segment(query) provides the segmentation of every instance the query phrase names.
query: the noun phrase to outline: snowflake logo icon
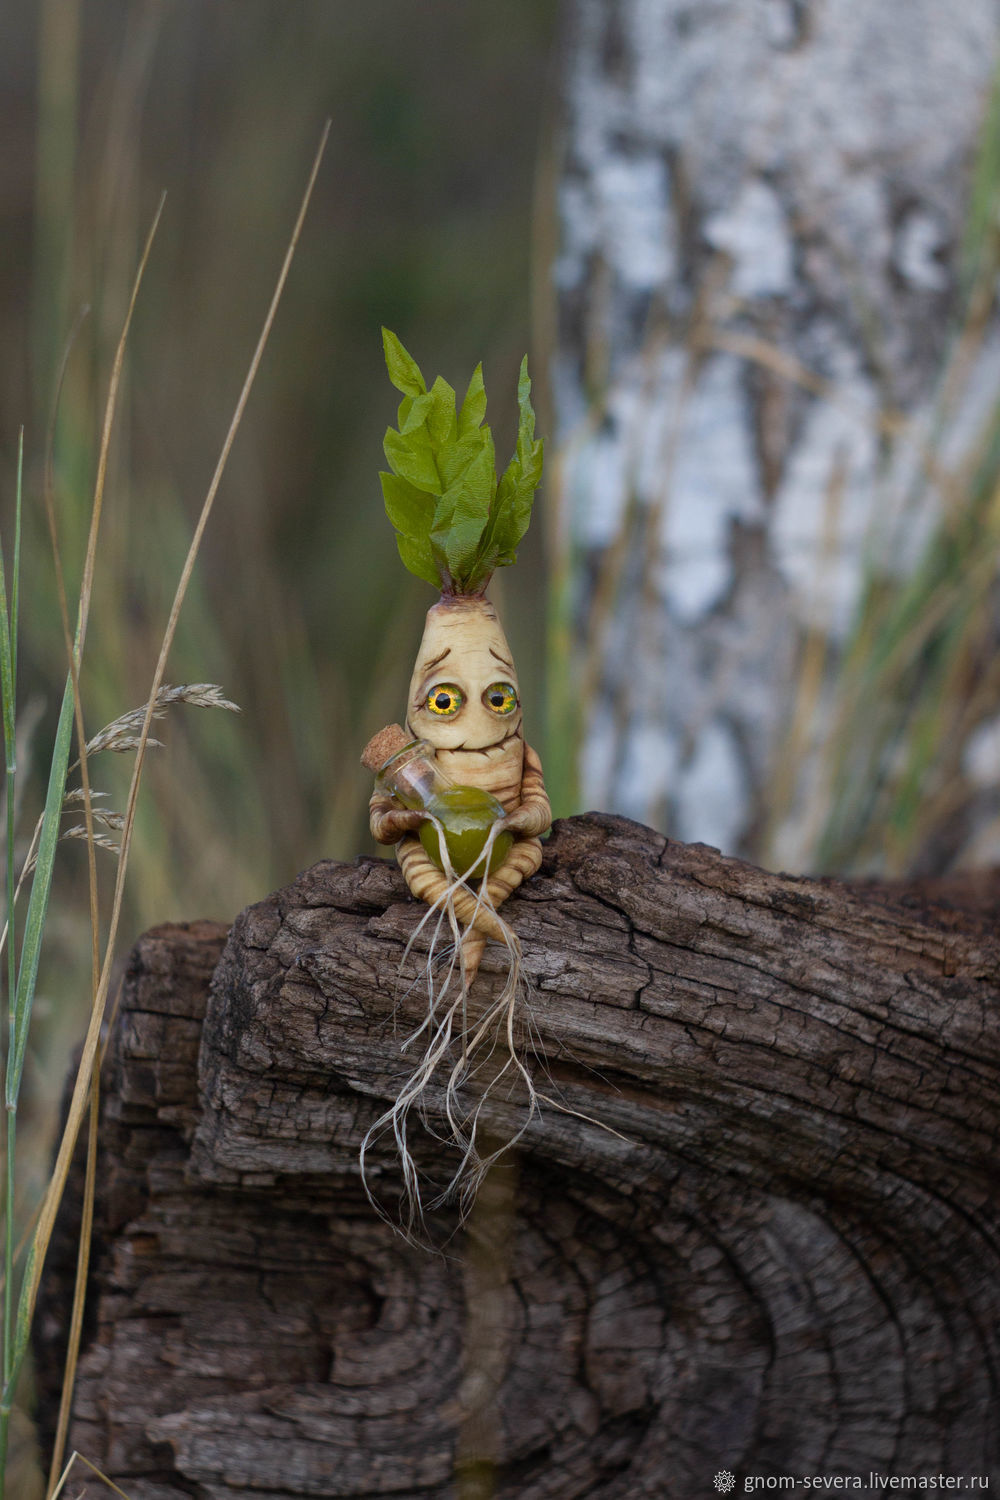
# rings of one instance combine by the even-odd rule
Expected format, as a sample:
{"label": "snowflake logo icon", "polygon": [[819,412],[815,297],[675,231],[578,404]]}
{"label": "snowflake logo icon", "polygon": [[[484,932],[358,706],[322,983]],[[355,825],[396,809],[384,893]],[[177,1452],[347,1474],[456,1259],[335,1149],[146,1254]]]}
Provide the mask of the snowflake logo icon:
{"label": "snowflake logo icon", "polygon": [[723,1470],[716,1474],[713,1481],[715,1490],[721,1494],[727,1494],[735,1487],[735,1476],[727,1470]]}

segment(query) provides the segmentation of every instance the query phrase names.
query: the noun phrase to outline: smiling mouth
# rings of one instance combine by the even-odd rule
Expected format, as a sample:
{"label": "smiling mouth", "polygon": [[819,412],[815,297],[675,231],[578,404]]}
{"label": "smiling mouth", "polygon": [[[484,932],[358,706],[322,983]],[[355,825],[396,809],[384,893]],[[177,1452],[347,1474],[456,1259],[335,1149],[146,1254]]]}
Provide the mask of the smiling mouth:
{"label": "smiling mouth", "polygon": [[[471,746],[464,744],[452,747],[435,747],[435,753],[439,755],[459,753],[476,753],[487,756],[494,752],[502,751],[511,741],[522,738],[522,728],[519,724],[517,729],[513,730],[500,739],[485,746]],[[412,727],[408,725],[408,727],[412,733]]]}
{"label": "smiling mouth", "polygon": [[482,747],[462,745],[454,747],[442,747],[437,750],[437,754],[466,752],[487,755],[495,751],[502,750],[508,743],[521,737],[520,729],[511,732],[500,739]]}

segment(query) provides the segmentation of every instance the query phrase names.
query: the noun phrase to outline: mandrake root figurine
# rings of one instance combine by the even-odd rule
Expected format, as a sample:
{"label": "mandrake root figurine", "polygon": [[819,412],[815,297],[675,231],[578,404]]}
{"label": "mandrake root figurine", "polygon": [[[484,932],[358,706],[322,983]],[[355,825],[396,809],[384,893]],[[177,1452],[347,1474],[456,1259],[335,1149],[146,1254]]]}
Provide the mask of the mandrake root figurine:
{"label": "mandrake root figurine", "polygon": [[[524,742],[519,687],[510,650],[493,606],[483,596],[446,596],[430,609],[409,690],[406,733],[396,725],[378,734],[366,748],[363,763],[377,773],[388,758],[401,755],[407,745],[420,740],[433,749],[435,760],[454,785],[426,798],[423,807],[401,807],[399,796],[378,785],[370,801],[371,832],[378,843],[397,843],[397,857],[412,895],[432,906],[445,900],[455,876],[465,878],[452,897],[455,913],[463,928],[462,959],[466,985],[471,987],[488,937],[507,943],[509,931],[495,911],[538,868],[543,854],[539,837],[552,822],[538,754]],[[489,874],[484,870],[483,839],[466,840],[465,852],[452,852],[449,823],[477,821],[480,808],[485,812],[483,833],[495,826]],[[442,822],[454,878],[449,882],[434,837],[425,837],[435,811]],[[486,899],[477,900],[467,881],[486,876]],[[465,795],[472,788],[488,794],[498,805],[493,809],[483,800]]]}
{"label": "mandrake root figurine", "polygon": [[[454,390],[439,377],[429,391],[418,367],[392,333],[382,330],[389,377],[402,395],[397,429],[386,432],[385,451],[392,472],[380,474],[387,513],[396,530],[400,556],[410,571],[441,590],[441,599],[430,608],[409,689],[405,727],[390,725],[371,739],[361,760],[377,777],[370,808],[372,834],[378,843],[394,844],[410,892],[429,907],[416,932],[431,924],[427,1018],[405,1045],[424,1039],[422,1059],[390,1110],[368,1131],[361,1160],[375,1137],[391,1128],[402,1163],[409,1214],[402,1227],[410,1236],[423,1223],[419,1175],[407,1142],[407,1112],[422,1101],[432,1081],[443,1084],[444,1108],[453,1141],[463,1152],[459,1168],[436,1202],[458,1195],[466,1206],[496,1150],[485,1159],[476,1145],[479,1114],[485,1099],[504,1085],[520,1086],[528,1111],[515,1140],[537,1108],[537,1096],[515,1033],[515,1013],[524,988],[518,940],[497,909],[541,864],[541,836],[552,820],[538,755],[524,742],[519,685],[509,645],[485,589],[495,568],[514,563],[541,473],[542,445],[535,437],[526,361],[522,362],[518,388],[519,420],[516,453],[498,482],[480,365],[458,410]],[[491,938],[504,945],[510,963],[501,993],[473,1015],[467,1000],[487,942]],[[480,1086],[475,1104],[464,1104],[459,1092],[478,1075]],[[442,929],[453,939],[445,954],[437,946]]]}

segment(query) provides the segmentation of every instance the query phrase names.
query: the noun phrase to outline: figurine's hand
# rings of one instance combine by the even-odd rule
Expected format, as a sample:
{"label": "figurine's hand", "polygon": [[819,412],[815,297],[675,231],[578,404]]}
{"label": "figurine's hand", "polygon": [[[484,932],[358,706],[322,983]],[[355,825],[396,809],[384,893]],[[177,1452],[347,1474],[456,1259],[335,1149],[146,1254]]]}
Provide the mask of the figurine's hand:
{"label": "figurine's hand", "polygon": [[537,811],[526,804],[522,804],[499,820],[497,826],[499,832],[509,832],[516,835],[526,835],[533,836],[537,830]]}
{"label": "figurine's hand", "polygon": [[407,833],[415,831],[427,820],[428,814],[420,809],[393,809],[381,815],[379,827],[379,832],[384,842],[394,842]]}

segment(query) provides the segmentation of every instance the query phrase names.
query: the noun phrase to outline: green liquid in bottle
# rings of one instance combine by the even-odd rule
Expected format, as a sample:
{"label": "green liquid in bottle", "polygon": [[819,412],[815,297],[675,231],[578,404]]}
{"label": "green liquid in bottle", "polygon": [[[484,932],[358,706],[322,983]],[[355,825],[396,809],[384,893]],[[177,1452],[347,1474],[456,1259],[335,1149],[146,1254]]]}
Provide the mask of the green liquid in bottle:
{"label": "green liquid in bottle", "polygon": [[[505,815],[505,809],[498,799],[481,788],[455,785],[436,763],[433,748],[425,741],[412,741],[389,757],[377,774],[376,785],[379,790],[390,793],[407,808],[424,810],[439,820],[444,830],[444,840],[454,875],[479,878],[498,869],[506,858],[513,844],[513,835],[507,831],[496,836],[491,850],[488,873],[481,858],[490,831],[496,821]],[[439,831],[433,824],[425,822],[418,829],[419,840],[434,863],[443,869]]]}
{"label": "green liquid in bottle", "polygon": [[[513,835],[507,832],[500,833],[493,843],[487,872],[480,858],[493,823],[504,816],[504,807],[492,794],[475,787],[453,786],[436,793],[425,802],[425,810],[440,820],[445,830],[445,842],[454,874],[480,878],[486,873],[493,873],[505,860],[513,842]],[[421,825],[418,831],[420,840],[429,856],[439,868],[443,868],[438,830],[429,822]]]}

